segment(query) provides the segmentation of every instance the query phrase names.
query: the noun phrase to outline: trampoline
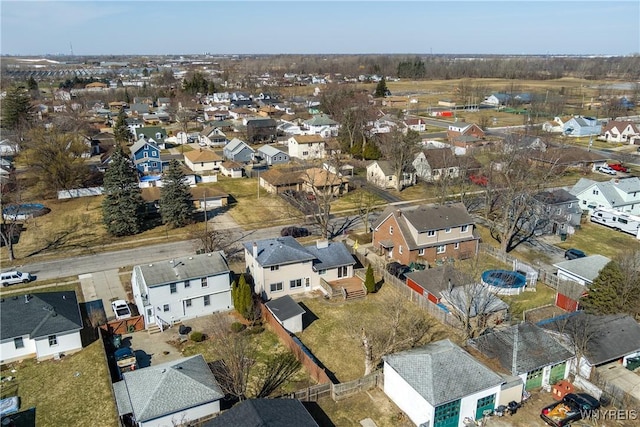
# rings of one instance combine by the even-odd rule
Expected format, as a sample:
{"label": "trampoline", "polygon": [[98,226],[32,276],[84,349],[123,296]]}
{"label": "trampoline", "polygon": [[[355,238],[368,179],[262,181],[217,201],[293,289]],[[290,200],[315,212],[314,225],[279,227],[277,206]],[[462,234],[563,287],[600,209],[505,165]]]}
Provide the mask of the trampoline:
{"label": "trampoline", "polygon": [[516,295],[522,292],[526,285],[526,276],[516,271],[500,270],[487,270],[481,274],[482,283],[488,287],[491,292],[502,295]]}

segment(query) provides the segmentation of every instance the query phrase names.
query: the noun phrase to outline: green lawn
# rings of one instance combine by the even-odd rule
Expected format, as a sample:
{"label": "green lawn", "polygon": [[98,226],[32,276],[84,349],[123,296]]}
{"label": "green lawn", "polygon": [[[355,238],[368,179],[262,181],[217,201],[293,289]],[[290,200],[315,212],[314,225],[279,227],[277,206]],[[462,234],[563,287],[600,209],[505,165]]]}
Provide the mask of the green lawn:
{"label": "green lawn", "polygon": [[13,376],[13,380],[2,385],[2,397],[17,395],[21,400],[21,409],[36,407],[36,426],[82,426],[91,427],[96,426],[113,427],[118,426],[116,406],[111,390],[110,377],[101,341],[96,341],[79,352],[65,357],[58,361],[52,360],[38,362],[34,359],[2,365],[2,377]]}
{"label": "green lawn", "polygon": [[527,291],[515,296],[501,296],[500,298],[506,302],[509,306],[512,317],[518,319],[522,320],[522,313],[527,310],[540,307],[554,303],[555,299],[556,291],[538,281],[535,292]]}
{"label": "green lawn", "polygon": [[560,242],[556,245],[566,250],[573,247],[583,250],[587,255],[600,254],[610,258],[614,258],[623,252],[640,249],[640,241],[634,238],[632,235],[617,231],[598,224],[588,223],[584,223],[576,233],[568,237],[565,242]]}

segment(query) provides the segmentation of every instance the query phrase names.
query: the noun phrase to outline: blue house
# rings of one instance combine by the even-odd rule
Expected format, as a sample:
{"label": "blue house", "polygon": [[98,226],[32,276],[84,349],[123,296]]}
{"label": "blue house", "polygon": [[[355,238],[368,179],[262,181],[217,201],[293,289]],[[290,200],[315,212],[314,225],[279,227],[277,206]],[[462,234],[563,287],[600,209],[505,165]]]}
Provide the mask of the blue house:
{"label": "blue house", "polygon": [[240,163],[247,163],[251,161],[253,157],[255,151],[248,144],[237,138],[233,138],[223,149],[223,156],[228,159]]}
{"label": "blue house", "polygon": [[156,143],[152,140],[147,140],[143,137],[130,147],[132,158],[135,166],[139,173],[143,174],[156,173],[160,173],[162,170],[162,165],[160,157],[160,149]]}
{"label": "blue house", "polygon": [[154,142],[160,149],[165,149],[165,140],[167,137],[167,132],[162,127],[150,126],[142,127],[135,129],[135,134],[136,140],[143,138],[148,141]]}
{"label": "blue house", "polygon": [[595,135],[600,135],[602,127],[598,120],[592,117],[576,116],[570,119],[563,124],[563,133],[567,136],[579,137]]}

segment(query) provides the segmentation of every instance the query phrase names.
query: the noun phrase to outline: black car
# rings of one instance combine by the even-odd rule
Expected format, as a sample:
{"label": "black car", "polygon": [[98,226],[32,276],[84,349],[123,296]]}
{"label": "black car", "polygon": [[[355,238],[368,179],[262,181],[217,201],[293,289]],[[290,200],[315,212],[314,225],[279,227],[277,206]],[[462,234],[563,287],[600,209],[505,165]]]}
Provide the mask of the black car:
{"label": "black car", "polygon": [[284,237],[285,236],[290,236],[296,238],[309,236],[311,234],[309,230],[306,228],[300,227],[290,226],[282,229],[280,234]]}
{"label": "black car", "polygon": [[586,254],[582,251],[578,249],[573,248],[566,250],[564,255],[565,259],[570,260],[576,259],[579,258],[586,257]]}
{"label": "black car", "polygon": [[540,416],[546,424],[555,427],[563,427],[581,419],[592,411],[597,410],[600,406],[600,402],[594,397],[585,393],[570,393],[564,396],[562,400],[546,406],[542,409]]}
{"label": "black car", "polygon": [[403,280],[406,278],[405,274],[409,272],[412,270],[408,266],[395,261],[388,264],[387,263],[386,269],[390,274]]}

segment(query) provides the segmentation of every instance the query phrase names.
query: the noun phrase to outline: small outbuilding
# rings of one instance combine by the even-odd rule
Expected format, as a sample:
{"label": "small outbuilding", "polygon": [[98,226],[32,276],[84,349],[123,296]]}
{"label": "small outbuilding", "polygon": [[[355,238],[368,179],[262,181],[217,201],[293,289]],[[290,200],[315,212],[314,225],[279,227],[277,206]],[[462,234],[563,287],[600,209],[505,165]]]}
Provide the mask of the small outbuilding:
{"label": "small outbuilding", "polygon": [[296,302],[288,295],[269,301],[265,305],[277,321],[287,330],[292,333],[302,332],[303,328],[302,315],[307,312]]}

